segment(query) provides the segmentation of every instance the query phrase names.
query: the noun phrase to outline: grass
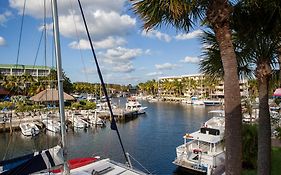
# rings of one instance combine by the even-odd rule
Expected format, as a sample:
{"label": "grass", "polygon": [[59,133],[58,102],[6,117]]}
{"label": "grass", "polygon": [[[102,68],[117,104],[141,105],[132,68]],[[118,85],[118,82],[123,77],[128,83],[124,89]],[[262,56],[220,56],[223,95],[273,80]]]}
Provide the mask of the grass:
{"label": "grass", "polygon": [[[271,175],[280,175],[280,171],[281,157],[281,148],[275,147],[273,147],[272,150],[272,160],[271,164],[272,162],[271,171]],[[256,170],[243,170],[242,175],[255,175],[257,174]]]}

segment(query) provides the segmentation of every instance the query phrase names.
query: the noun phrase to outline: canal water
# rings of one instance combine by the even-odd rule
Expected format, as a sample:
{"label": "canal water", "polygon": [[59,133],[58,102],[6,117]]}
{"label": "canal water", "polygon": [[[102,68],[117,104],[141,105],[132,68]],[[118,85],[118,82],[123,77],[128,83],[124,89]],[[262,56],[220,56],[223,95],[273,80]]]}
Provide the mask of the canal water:
{"label": "canal water", "polygon": [[[140,101],[143,106],[147,106],[146,113],[132,120],[124,122],[118,122],[118,126],[126,151],[135,159],[139,162],[153,174],[168,175],[175,174],[173,175],[189,174],[186,172],[179,171],[176,166],[172,162],[176,156],[175,150],[177,146],[183,143],[183,135],[197,130],[204,122],[210,118],[207,112],[216,108],[209,107],[185,105],[181,104],[161,102],[151,103],[144,101]],[[69,158],[97,155],[106,158],[108,157],[116,161],[121,162],[125,161],[117,136],[116,132],[110,129],[110,124],[108,121],[105,127],[88,128],[87,130],[68,130],[67,135],[68,152]],[[56,145],[60,140],[59,135],[47,132],[41,133],[34,138],[24,137],[20,132],[16,132],[11,136],[7,133],[0,134],[0,159],[6,159],[29,153],[33,151],[44,149]],[[124,106],[124,99],[115,100],[119,105]],[[132,160],[133,165],[140,169],[142,167]]]}

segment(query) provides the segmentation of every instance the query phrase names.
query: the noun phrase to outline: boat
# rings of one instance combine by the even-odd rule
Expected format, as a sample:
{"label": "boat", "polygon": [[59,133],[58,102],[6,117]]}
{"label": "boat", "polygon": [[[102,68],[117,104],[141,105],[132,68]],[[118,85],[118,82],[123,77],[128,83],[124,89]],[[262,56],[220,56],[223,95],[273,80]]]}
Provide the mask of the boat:
{"label": "boat", "polygon": [[52,132],[56,133],[60,132],[60,122],[59,122],[54,119],[48,118],[46,118],[42,120],[42,123],[45,125],[46,129]]}
{"label": "boat", "polygon": [[191,104],[194,105],[204,105],[204,101],[203,100],[199,100],[198,97],[191,97]]}
{"label": "boat", "polygon": [[221,102],[223,101],[217,100],[204,100],[203,102],[205,106],[216,106],[224,104]]}
{"label": "boat", "polygon": [[218,116],[221,117],[225,117],[225,111],[223,110],[218,110],[220,109],[216,110],[212,110],[208,112],[208,115],[214,117]]}
{"label": "boat", "polygon": [[173,163],[178,166],[185,169],[201,173],[204,173],[208,175],[214,174],[216,172],[222,171],[224,167],[225,153],[224,143],[223,142],[224,138],[225,122],[225,118],[221,116],[215,116],[205,122],[199,130],[189,134],[183,135],[184,143],[176,148],[176,154],[177,156]]}
{"label": "boat", "polygon": [[38,127],[32,122],[23,122],[25,123],[20,123],[19,126],[23,135],[26,136],[37,136],[35,135],[39,134],[40,131]]}
{"label": "boat", "polygon": [[93,113],[87,114],[88,118],[87,116],[88,120],[87,120],[90,124],[95,125],[99,125],[104,126],[105,125],[105,121],[99,117],[97,115],[97,111],[96,109]]}
{"label": "boat", "polygon": [[81,114],[77,113],[73,113],[71,119],[72,124],[74,128],[83,128],[81,129],[88,127],[89,123],[82,119],[83,117]]}
{"label": "boat", "polygon": [[130,97],[126,99],[128,100],[127,101],[125,105],[125,110],[135,112],[137,112],[137,114],[143,114],[145,113],[145,109],[148,107],[142,107],[142,105],[135,99],[137,98]]}
{"label": "boat", "polygon": [[[104,93],[106,98],[111,116],[111,121],[110,125],[112,130],[116,131],[122,150],[126,160],[125,164],[118,163],[108,158],[104,159],[95,158],[78,158],[67,161],[67,154],[66,135],[65,112],[64,108],[63,81],[58,81],[59,107],[59,112],[61,127],[60,131],[61,135],[61,140],[60,145],[45,151],[35,154],[31,154],[26,157],[24,156],[16,159],[18,164],[12,167],[8,167],[16,161],[14,160],[8,160],[4,162],[2,161],[0,162],[0,166],[5,163],[5,169],[0,169],[1,174],[5,175],[8,174],[18,175],[35,174],[62,174],[81,175],[91,175],[95,174],[114,175],[143,175],[148,174],[134,168],[133,169],[128,153],[126,153],[124,148],[112,110],[107,92],[96,57],[88,30],[80,1],[78,0],[80,9],[82,13],[82,17],[87,31],[87,33],[94,57],[102,87]],[[57,64],[57,75],[59,80],[62,80],[62,72],[61,59],[60,46],[58,24],[59,26],[58,17],[57,4],[57,0],[51,0],[52,7],[55,47],[56,58]],[[25,161],[20,161],[25,157]],[[55,151],[51,153],[52,149]]]}

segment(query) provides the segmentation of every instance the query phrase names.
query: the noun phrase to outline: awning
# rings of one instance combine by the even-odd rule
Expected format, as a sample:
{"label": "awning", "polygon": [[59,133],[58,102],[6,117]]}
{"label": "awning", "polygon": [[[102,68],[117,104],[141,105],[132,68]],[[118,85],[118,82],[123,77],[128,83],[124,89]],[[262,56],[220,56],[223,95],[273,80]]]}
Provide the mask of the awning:
{"label": "awning", "polygon": [[281,88],[279,88],[275,90],[273,94],[273,96],[281,97]]}

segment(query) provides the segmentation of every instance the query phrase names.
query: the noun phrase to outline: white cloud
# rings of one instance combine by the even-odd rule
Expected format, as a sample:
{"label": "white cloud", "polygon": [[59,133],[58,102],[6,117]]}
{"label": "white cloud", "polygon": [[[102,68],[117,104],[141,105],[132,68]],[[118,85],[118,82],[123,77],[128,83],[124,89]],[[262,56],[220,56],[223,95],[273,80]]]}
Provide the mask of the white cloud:
{"label": "white cloud", "polygon": [[13,14],[9,11],[7,11],[1,14],[0,15],[0,25],[4,25],[5,21],[6,23],[8,19],[7,18]]}
{"label": "white cloud", "polygon": [[[130,33],[134,28],[136,24],[136,19],[131,17],[126,14],[121,14],[122,10],[125,0],[108,1],[100,0],[85,0],[81,3],[84,7],[84,11],[88,26],[91,34],[95,40],[100,40],[106,37],[111,36],[124,36]],[[72,8],[73,4],[66,0],[60,0],[58,5],[59,11],[60,32],[63,36],[71,38],[85,36],[85,30],[80,13],[80,12],[77,8]],[[43,12],[43,1],[33,0],[29,0],[26,4],[26,14],[27,14],[35,18],[42,18]],[[23,6],[23,0],[10,0],[10,7],[17,9],[20,14]],[[50,8],[48,8],[48,15],[50,18],[51,14]],[[47,6],[50,7],[50,1],[47,1]]]}
{"label": "white cloud", "polygon": [[113,48],[118,46],[122,46],[122,45],[126,44],[126,40],[123,38],[119,37],[115,37],[115,38],[111,36],[105,39],[100,41],[94,42],[94,46],[97,48]]}
{"label": "white cloud", "polygon": [[4,38],[0,36],[0,46],[2,46],[6,45],[6,42]]}
{"label": "white cloud", "polygon": [[161,70],[167,70],[168,69],[169,70],[174,69],[178,67],[178,65],[169,63],[166,63],[162,64],[157,64],[155,65],[156,69]]}
{"label": "white cloud", "polygon": [[78,41],[80,42],[75,41],[71,42],[68,46],[73,49],[79,49],[83,50],[90,49],[90,45],[88,40],[81,39],[81,40]]}
{"label": "white cloud", "polygon": [[129,62],[125,64],[120,64],[112,67],[112,71],[114,72],[129,73],[134,71],[135,69],[132,64],[133,63]]}
{"label": "white cloud", "polygon": [[175,38],[175,39],[180,40],[186,40],[195,38],[201,35],[202,33],[203,35],[203,31],[201,30],[195,30],[195,31],[185,34],[178,34]]}
{"label": "white cloud", "polygon": [[145,74],[148,76],[160,76],[164,74],[160,71],[161,72],[152,72]]}
{"label": "white cloud", "polygon": [[132,60],[141,55],[144,53],[142,49],[132,49],[121,47],[116,47],[118,48],[107,49],[106,51],[102,51],[97,53],[97,56],[105,71],[108,72],[114,72],[127,73],[135,71],[135,69],[133,65]]}
{"label": "white cloud", "polygon": [[[101,9],[107,12],[114,11],[121,13],[125,0],[103,1],[105,0],[83,0],[82,5],[85,13],[92,11],[92,12]],[[26,3],[26,14],[32,16],[36,18],[43,18],[44,5],[44,1],[32,0],[28,0]],[[79,8],[76,2],[67,0],[59,0],[58,3],[59,15],[64,15],[69,14],[70,11],[74,11],[79,12]],[[10,7],[14,8],[19,11],[17,12],[21,15],[24,3],[24,1],[22,0],[9,0]],[[51,18],[51,1],[46,1],[47,16]]]}
{"label": "white cloud", "polygon": [[172,38],[167,34],[159,32],[159,31],[151,29],[152,30],[147,31],[143,30],[141,33],[141,35],[149,38],[156,38],[160,40],[162,40],[166,42],[170,42]]}
{"label": "white cloud", "polygon": [[[109,37],[105,39],[100,41],[94,42],[93,43],[95,49],[103,49],[112,48],[123,45],[127,42],[126,41],[124,38],[119,37],[113,38],[115,37]],[[84,50],[89,49],[91,48],[88,40],[82,39],[78,41],[80,42],[74,41],[69,44],[70,49],[71,48],[76,49],[80,49]]]}
{"label": "white cloud", "polygon": [[123,63],[131,60],[137,57],[138,56],[139,56],[144,52],[140,49],[131,49],[120,47],[118,47],[113,49],[109,49],[104,53],[100,53],[100,55],[103,61],[107,63],[118,63],[123,62]]}
{"label": "white cloud", "polygon": [[180,62],[189,63],[199,63],[200,59],[199,57],[193,57],[187,56],[182,60],[180,60]]}

